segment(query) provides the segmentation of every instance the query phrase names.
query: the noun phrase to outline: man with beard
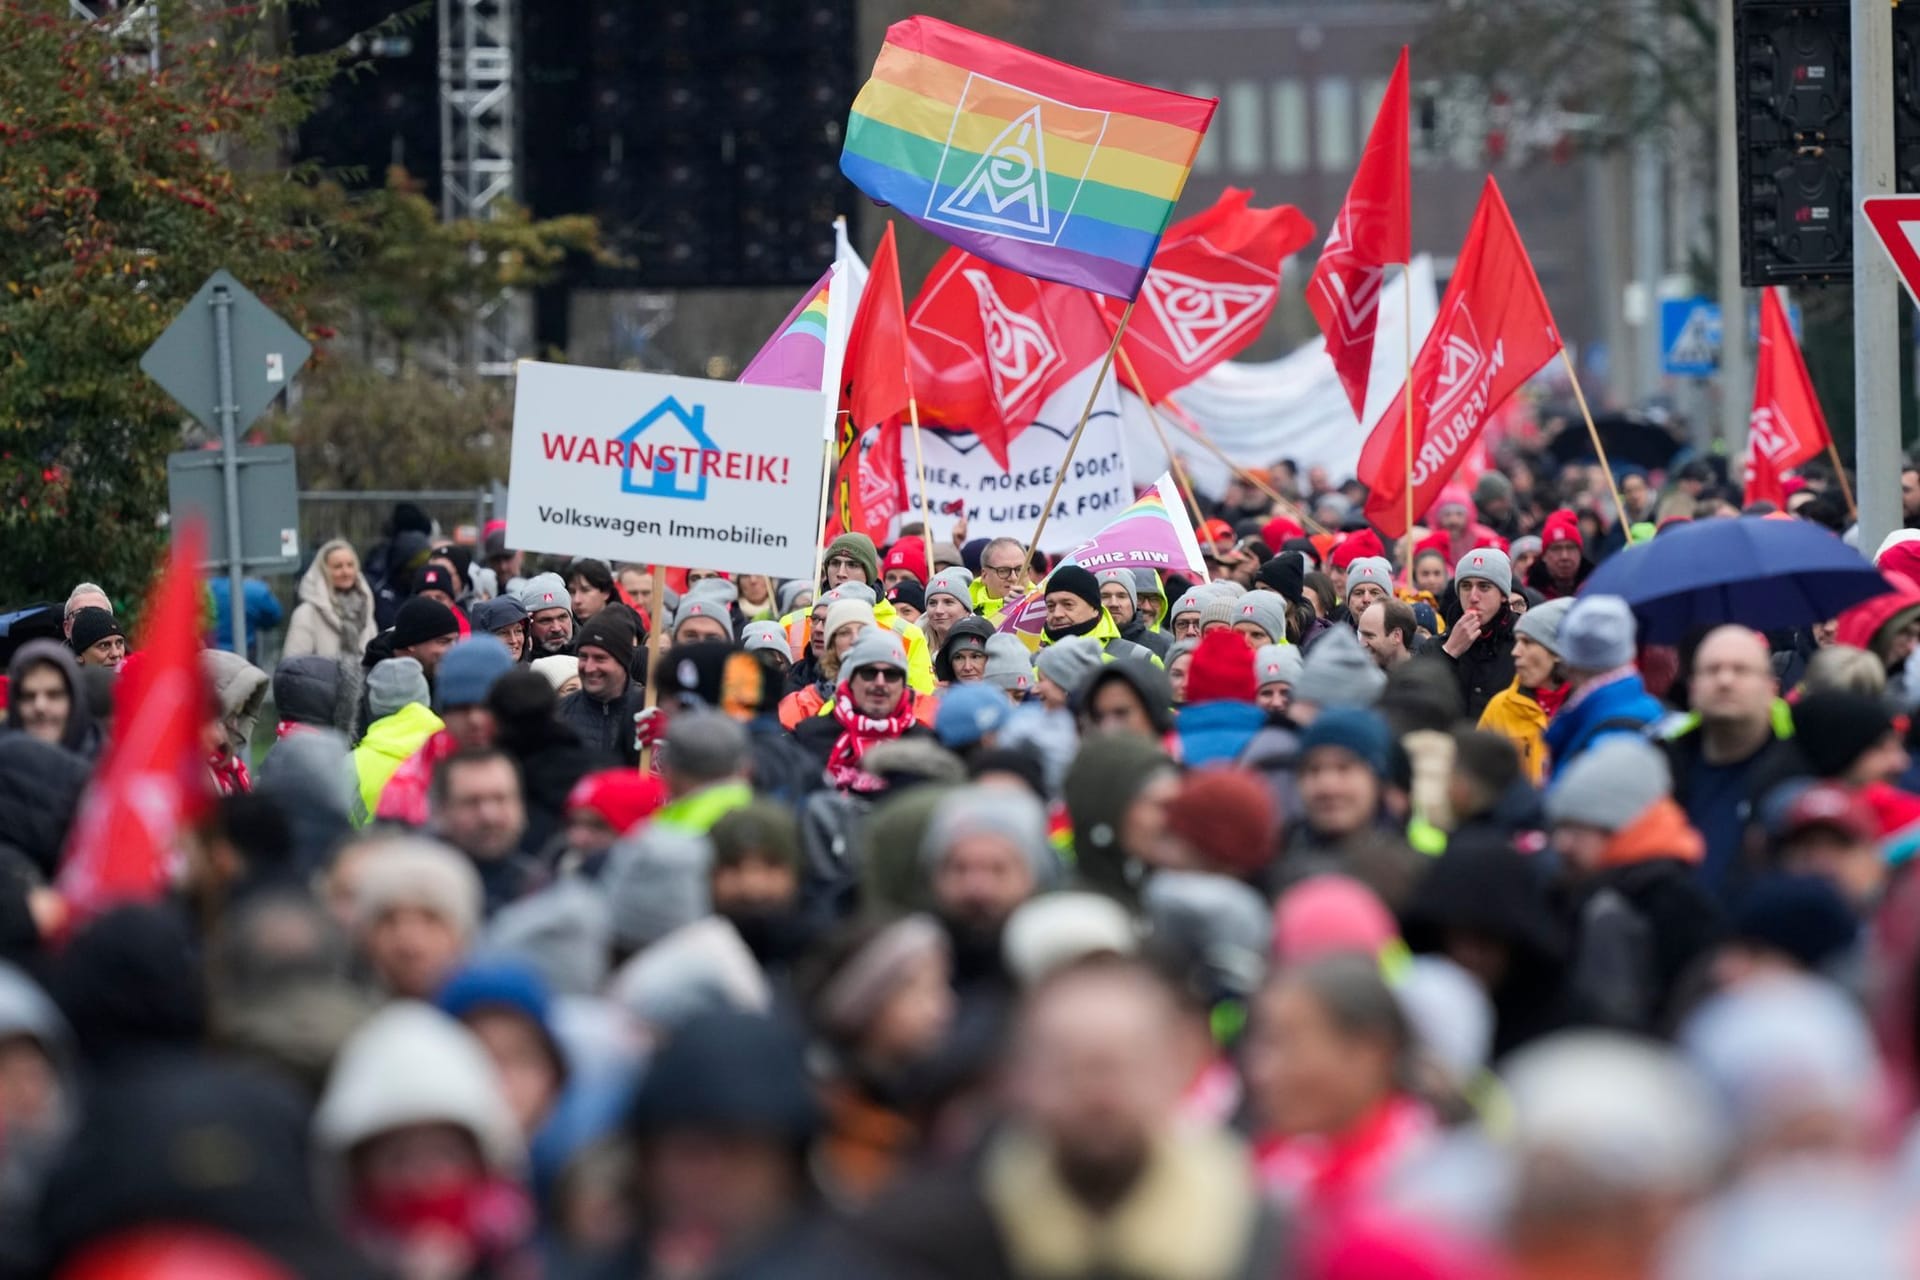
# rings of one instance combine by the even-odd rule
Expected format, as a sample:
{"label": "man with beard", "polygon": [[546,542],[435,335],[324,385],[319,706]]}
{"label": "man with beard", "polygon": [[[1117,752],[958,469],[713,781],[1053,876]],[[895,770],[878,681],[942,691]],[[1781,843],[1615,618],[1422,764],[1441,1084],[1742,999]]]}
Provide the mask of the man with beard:
{"label": "man with beard", "polygon": [[921,847],[935,910],[949,937],[955,989],[962,997],[1010,995],[1012,986],[1002,961],[1001,934],[1009,917],[1023,903],[1052,884],[1061,868],[1048,843],[1046,813],[1036,798],[1024,789],[977,785],[959,789],[944,798],[934,810]]}
{"label": "man with beard", "polygon": [[854,1228],[881,1259],[899,1271],[938,1280],[995,1280],[1037,1276],[1268,1276],[1282,1273],[1285,1233],[1256,1191],[1245,1152],[1222,1132],[1183,1117],[1180,1098],[1193,1066],[1178,1001],[1161,977],[1140,962],[1107,956],[1068,965],[1045,978],[1028,994],[1007,1055],[1009,1114],[973,1162],[906,1183],[876,1203]]}
{"label": "man with beard", "polygon": [[708,892],[714,913],[730,921],[767,976],[777,986],[784,986],[792,965],[812,940],[813,931],[803,914],[800,899],[800,837],[791,809],[764,799],[724,814],[708,832],[712,847]]}

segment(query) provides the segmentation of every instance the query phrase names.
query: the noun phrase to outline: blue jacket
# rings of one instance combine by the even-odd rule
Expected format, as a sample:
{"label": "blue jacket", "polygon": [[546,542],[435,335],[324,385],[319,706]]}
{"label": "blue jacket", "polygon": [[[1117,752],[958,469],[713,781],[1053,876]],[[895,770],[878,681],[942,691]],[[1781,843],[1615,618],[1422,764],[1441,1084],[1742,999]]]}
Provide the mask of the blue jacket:
{"label": "blue jacket", "polygon": [[1175,731],[1181,743],[1184,763],[1190,767],[1234,763],[1254,736],[1267,725],[1267,713],[1255,704],[1233,701],[1214,701],[1185,706],[1177,713]]}
{"label": "blue jacket", "polygon": [[[257,578],[244,578],[243,583],[243,597],[248,635],[248,646],[254,657],[260,653],[260,634],[279,626],[283,618],[283,609],[266,582]],[[207,581],[214,608],[214,625],[208,646],[231,651],[232,639],[229,606],[229,580],[222,575]]]}
{"label": "blue jacket", "polygon": [[1666,707],[1647,691],[1638,671],[1591,689],[1575,703],[1571,698],[1552,719],[1544,733],[1554,774],[1595,742],[1607,736],[1622,733],[1642,733],[1667,715]]}

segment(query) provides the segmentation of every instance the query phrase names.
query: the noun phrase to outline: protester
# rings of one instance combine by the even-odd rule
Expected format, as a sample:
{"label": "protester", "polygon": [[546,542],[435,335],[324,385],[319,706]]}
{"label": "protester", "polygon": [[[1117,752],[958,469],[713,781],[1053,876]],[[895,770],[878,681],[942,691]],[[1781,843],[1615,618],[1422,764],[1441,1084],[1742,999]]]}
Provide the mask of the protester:
{"label": "protester", "polygon": [[1648,692],[1635,662],[1637,625],[1625,601],[1613,596],[1582,596],[1563,617],[1556,632],[1555,643],[1568,692],[1547,731],[1545,741],[1556,773],[1597,743],[1615,734],[1643,735],[1666,716],[1666,708]]}
{"label": "protester", "polygon": [[601,610],[592,621],[582,626],[574,646],[581,689],[560,700],[556,714],[561,723],[573,729],[588,747],[604,755],[631,763],[636,760],[634,717],[644,707],[644,696],[634,683],[631,670],[639,652],[637,629],[632,612],[621,607]]}
{"label": "protester", "polygon": [[1528,780],[1537,785],[1545,779],[1548,766],[1546,734],[1552,720],[1564,704],[1569,690],[1565,670],[1561,663],[1561,628],[1573,602],[1555,599],[1529,611],[1515,623],[1514,641],[1515,683],[1490,699],[1478,722],[1479,728],[1500,734],[1513,743]]}
{"label": "protester", "polygon": [[1512,586],[1510,564],[1504,552],[1489,547],[1464,553],[1456,563],[1453,578],[1459,604],[1459,616],[1447,618],[1448,632],[1438,652],[1451,663],[1469,718],[1477,718],[1494,695],[1511,684],[1514,674],[1512,638],[1515,621],[1507,598]]}

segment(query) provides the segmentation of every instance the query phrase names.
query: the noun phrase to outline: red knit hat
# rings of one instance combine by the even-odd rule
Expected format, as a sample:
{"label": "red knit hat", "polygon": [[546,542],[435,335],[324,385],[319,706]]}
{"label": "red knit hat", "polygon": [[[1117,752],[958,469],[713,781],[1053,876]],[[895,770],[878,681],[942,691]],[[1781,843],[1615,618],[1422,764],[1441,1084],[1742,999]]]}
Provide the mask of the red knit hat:
{"label": "red knit hat", "polygon": [[1186,699],[1189,704],[1214,701],[1255,702],[1258,692],[1255,671],[1255,652],[1241,634],[1226,628],[1217,628],[1201,637],[1190,662],[1186,687]]}
{"label": "red knit hat", "polygon": [[584,808],[595,812],[616,832],[624,835],[663,805],[666,799],[664,784],[657,775],[639,773],[631,769],[611,769],[585,775],[575,785],[567,797],[565,809],[568,814]]}
{"label": "red knit hat", "polygon": [[1304,531],[1301,525],[1286,516],[1274,516],[1263,525],[1261,531],[1261,538],[1270,549],[1279,550],[1290,539],[1303,536]]}
{"label": "red knit hat", "polygon": [[881,564],[882,575],[891,570],[907,570],[925,587],[928,574],[928,559],[926,545],[923,539],[917,536],[907,536],[899,539],[891,546]]}
{"label": "red knit hat", "polygon": [[1387,551],[1379,538],[1370,528],[1347,534],[1331,554],[1330,561],[1332,565],[1345,569],[1356,559],[1366,557],[1385,557]]}
{"label": "red knit hat", "polygon": [[1166,810],[1167,830],[1185,841],[1210,870],[1241,876],[1261,871],[1273,860],[1279,820],[1270,788],[1249,770],[1233,767],[1207,767],[1186,775]]}
{"label": "red knit hat", "polygon": [[1584,544],[1576,514],[1569,509],[1562,508],[1550,514],[1542,527],[1540,536],[1543,550],[1559,542],[1569,541],[1584,550]]}

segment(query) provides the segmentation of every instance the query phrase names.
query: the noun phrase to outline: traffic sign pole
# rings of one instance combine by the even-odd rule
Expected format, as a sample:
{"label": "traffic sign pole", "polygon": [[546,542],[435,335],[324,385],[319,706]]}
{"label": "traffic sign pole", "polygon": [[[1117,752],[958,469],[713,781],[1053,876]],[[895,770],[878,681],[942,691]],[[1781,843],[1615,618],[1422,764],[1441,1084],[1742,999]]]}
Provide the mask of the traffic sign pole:
{"label": "traffic sign pole", "polygon": [[1894,192],[1892,11],[1886,0],[1851,0],[1852,184],[1855,201],[1853,271],[1855,386],[1855,468],[1859,486],[1859,547],[1869,551],[1903,523],[1900,502],[1900,433],[1898,319],[1895,280],[1884,255],[1862,251],[1875,234],[1861,201]]}
{"label": "traffic sign pole", "polygon": [[241,516],[239,493],[238,436],[232,337],[232,295],[225,286],[214,287],[210,302],[213,311],[218,408],[223,449],[222,468],[225,499],[230,622],[234,652],[243,659],[247,656]]}

